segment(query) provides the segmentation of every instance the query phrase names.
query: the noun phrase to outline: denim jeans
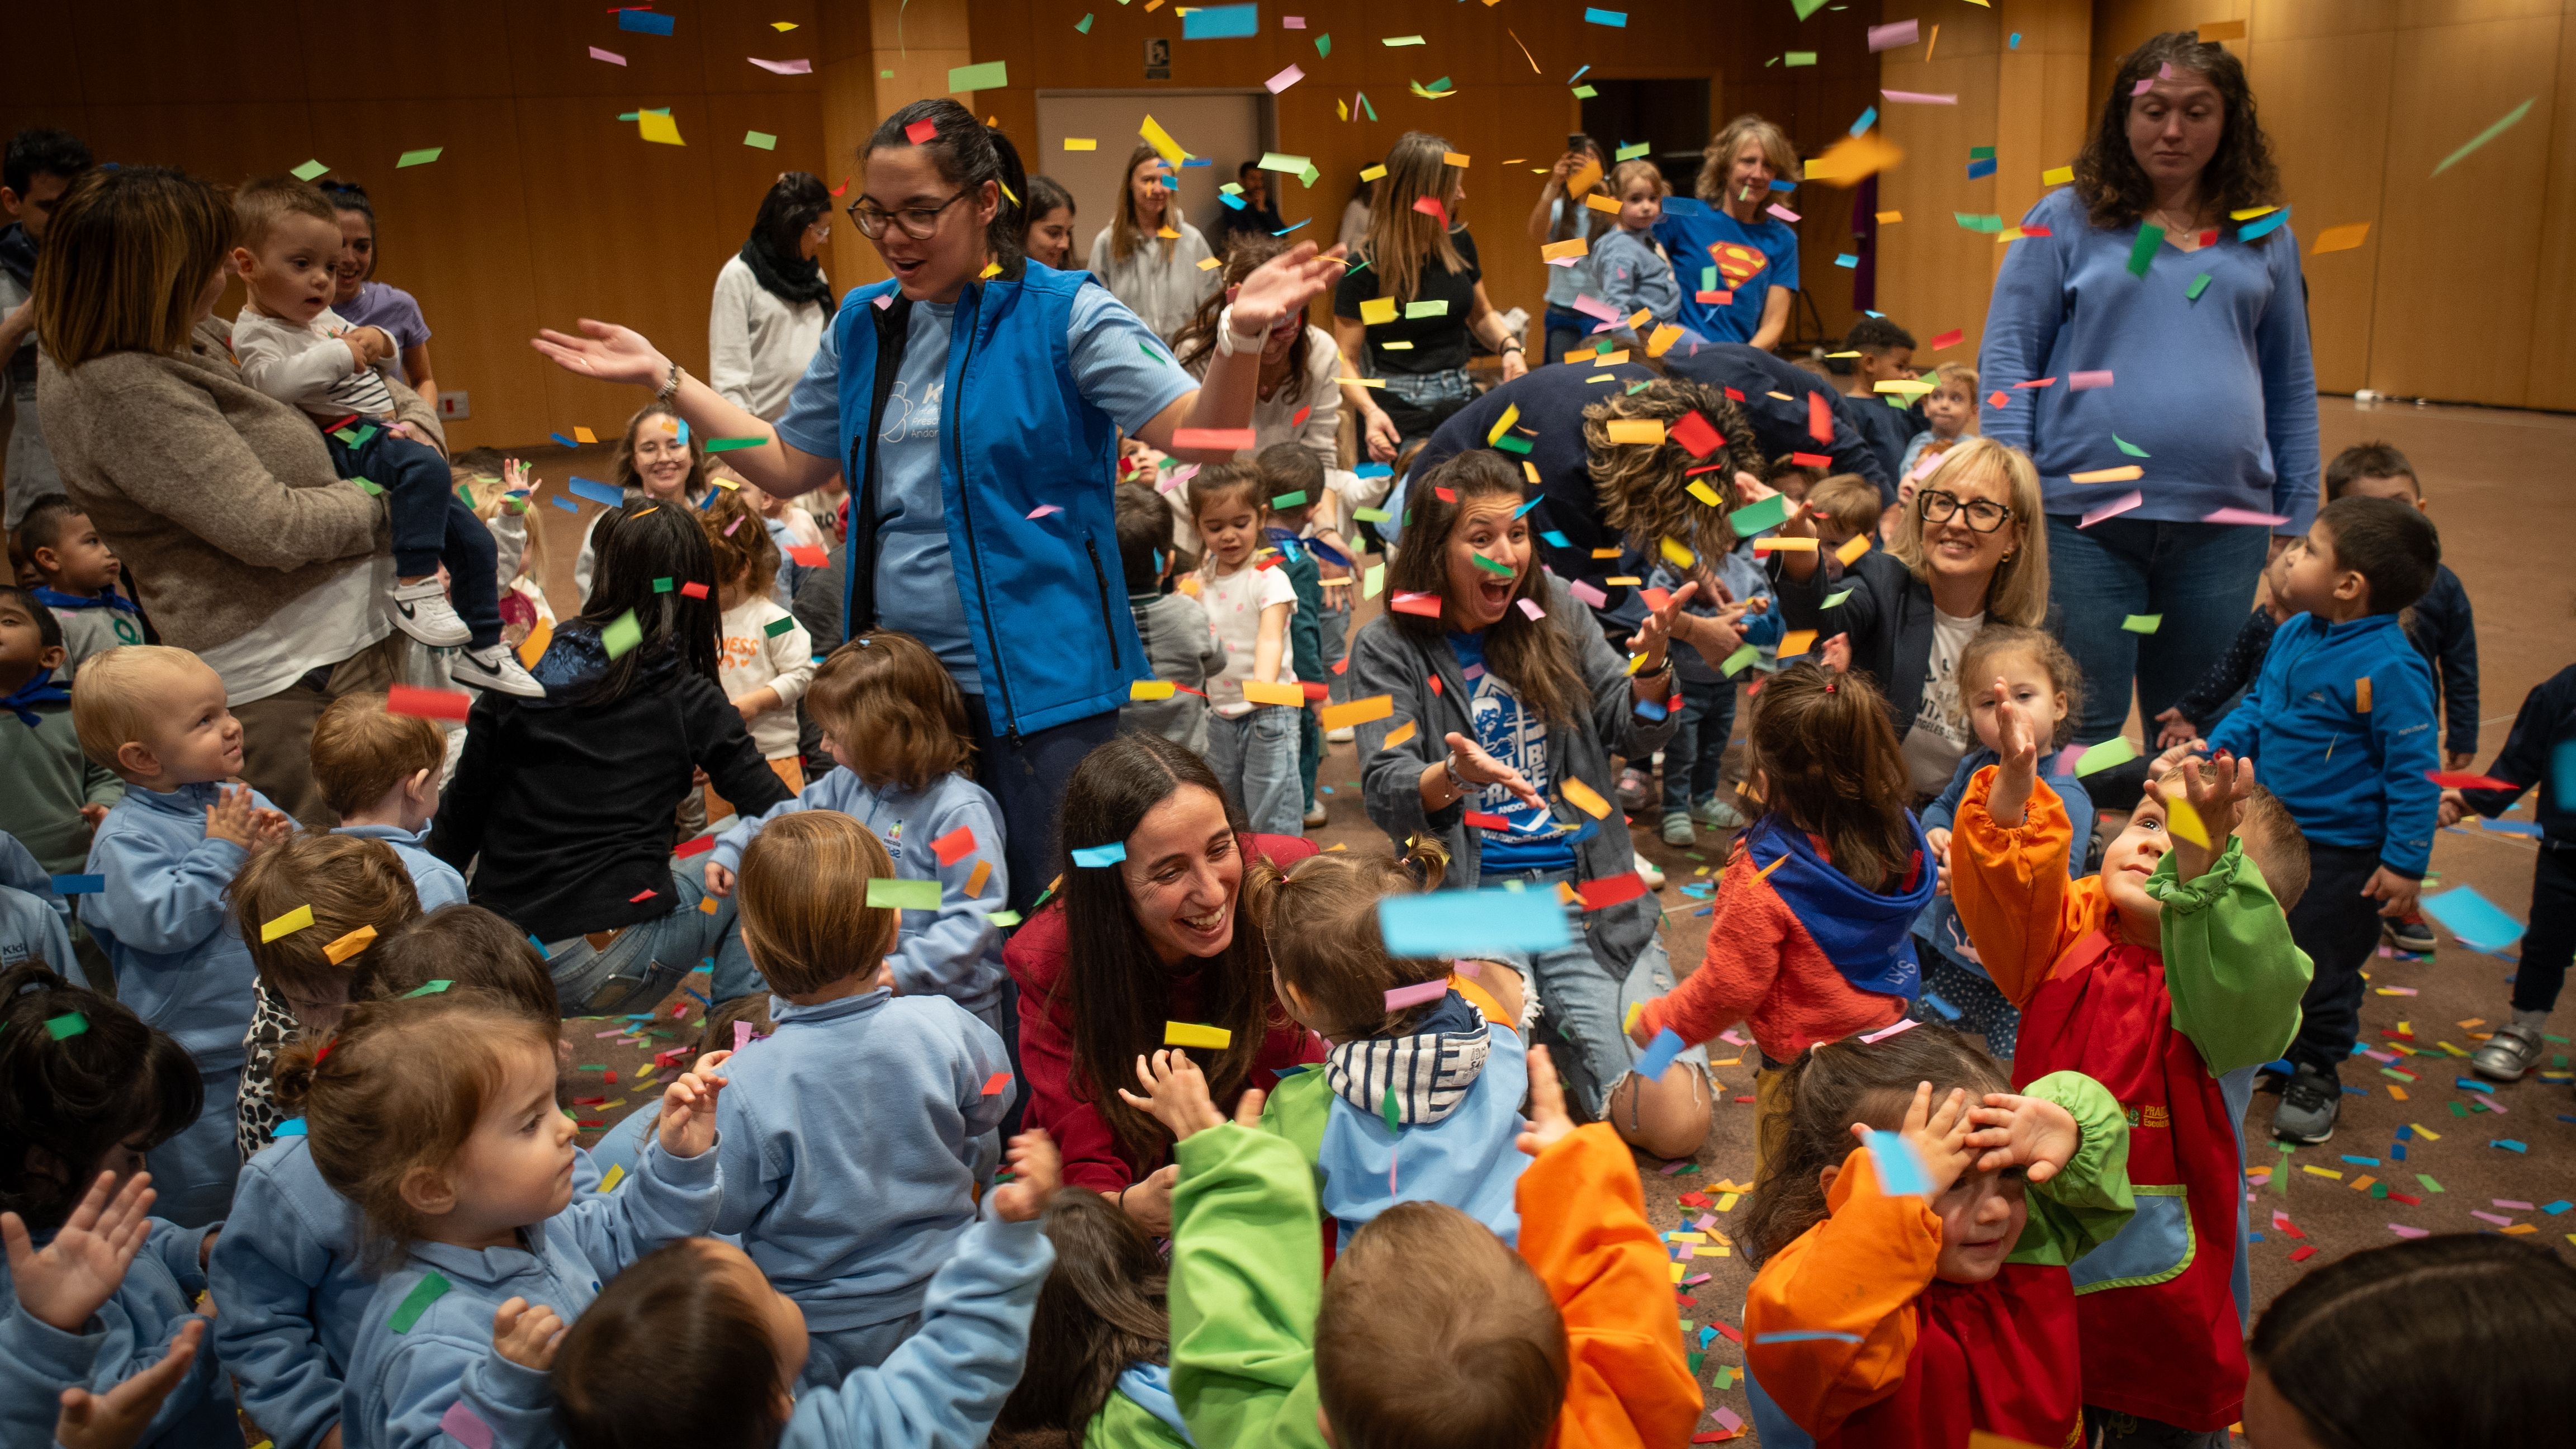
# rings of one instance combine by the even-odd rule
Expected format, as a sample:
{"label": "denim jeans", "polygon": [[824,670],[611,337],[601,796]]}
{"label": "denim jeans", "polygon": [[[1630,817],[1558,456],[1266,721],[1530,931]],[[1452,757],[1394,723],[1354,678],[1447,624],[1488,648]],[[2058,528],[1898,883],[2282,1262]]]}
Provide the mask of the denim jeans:
{"label": "denim jeans", "polygon": [[428,575],[446,566],[452,606],[471,632],[469,649],[487,649],[501,640],[502,626],[498,600],[497,549],[491,530],[453,493],[453,478],[446,460],[429,446],[381,430],[358,448],[334,447],[332,454],[343,478],[364,477],[384,490],[396,571],[403,576]]}
{"label": "denim jeans", "polygon": [[144,1155],[157,1195],[152,1215],[193,1229],[219,1222],[227,1216],[243,1160],[234,1134],[242,1067],[238,1064],[226,1069],[200,1072],[204,1104],[197,1119]]}
{"label": "denim jeans", "polygon": [[1299,789],[1299,717],[1306,712],[1275,706],[1255,706],[1247,715],[1232,718],[1210,711],[1207,761],[1254,832],[1295,836],[1302,835],[1305,801]]}
{"label": "denim jeans", "polygon": [[[2062,641],[2083,672],[2086,699],[2072,736],[2077,743],[2095,744],[2119,733],[2126,723],[2133,680],[2141,717],[2149,722],[2191,689],[2226,650],[2249,611],[2269,550],[2269,533],[2258,527],[2112,518],[2080,530],[2073,516],[2052,513],[2047,519],[2051,602],[2062,618]],[[2134,634],[2120,627],[2130,615],[2162,615],[2153,635]]]}
{"label": "denim jeans", "polygon": [[1736,686],[1727,680],[1699,683],[1682,676],[1678,681],[1683,700],[1679,723],[1664,748],[1662,807],[1666,814],[1688,810],[1694,801],[1708,798],[1717,789],[1724,753],[1730,743],[1736,707]]}
{"label": "denim jeans", "polygon": [[1325,602],[1318,616],[1321,661],[1325,669],[1329,702],[1344,703],[1350,695],[1347,670],[1336,672],[1334,666],[1346,659],[1351,611],[1349,589],[1325,589],[1323,596]]}
{"label": "denim jeans", "polygon": [[[710,898],[703,887],[707,856],[700,855],[672,869],[673,909],[665,916],[625,928],[602,949],[579,936],[544,944],[548,966],[567,1016],[612,1016],[653,1008],[692,970],[705,962],[713,961],[712,999],[717,1003],[766,988],[741,940],[734,897]],[[705,900],[714,900],[714,912],[701,909]]]}
{"label": "denim jeans", "polygon": [[[1535,953],[1495,953],[1495,958],[1524,971],[1535,985],[1540,1009],[1540,1041],[1551,1046],[1570,1102],[1586,1120],[1602,1120],[1614,1091],[1644,1052],[1621,1029],[1629,1007],[1668,994],[1675,985],[1667,953],[1659,939],[1651,938],[1622,978],[1606,971],[1585,940],[1580,904],[1566,907],[1574,937],[1571,945]],[[1575,871],[1523,871],[1482,873],[1480,889],[1502,889],[1519,880],[1527,890],[1554,892],[1557,882],[1576,883]],[[1693,1043],[1675,1059],[1707,1074],[1706,1045]]]}

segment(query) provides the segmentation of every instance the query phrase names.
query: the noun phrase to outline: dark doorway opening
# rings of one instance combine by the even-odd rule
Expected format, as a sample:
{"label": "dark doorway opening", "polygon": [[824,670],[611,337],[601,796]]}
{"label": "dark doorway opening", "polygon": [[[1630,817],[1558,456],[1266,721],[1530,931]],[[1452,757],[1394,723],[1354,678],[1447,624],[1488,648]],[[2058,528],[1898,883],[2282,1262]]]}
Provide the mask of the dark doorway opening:
{"label": "dark doorway opening", "polygon": [[1709,84],[1705,78],[1689,79],[1588,79],[1596,93],[1580,103],[1584,132],[1599,141],[1607,153],[1642,142],[1652,147],[1647,153],[1677,193],[1689,196],[1710,131]]}

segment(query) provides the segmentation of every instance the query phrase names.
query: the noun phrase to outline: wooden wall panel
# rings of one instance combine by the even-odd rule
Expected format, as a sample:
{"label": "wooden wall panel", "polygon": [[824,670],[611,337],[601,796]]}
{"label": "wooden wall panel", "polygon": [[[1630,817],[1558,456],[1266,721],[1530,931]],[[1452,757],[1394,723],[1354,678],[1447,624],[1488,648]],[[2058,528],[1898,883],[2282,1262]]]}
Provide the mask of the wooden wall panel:
{"label": "wooden wall panel", "polygon": [[2544,173],[2550,180],[2542,226],[2525,403],[2533,407],[2576,411],[2576,348],[2568,340],[2576,334],[2576,5],[2571,5],[2562,25],[2555,86],[2558,98]]}
{"label": "wooden wall panel", "polygon": [[[2306,245],[2325,227],[2351,222],[2374,222],[2381,214],[2389,120],[2385,107],[2351,105],[2347,96],[2388,94],[2394,73],[2396,34],[2381,22],[2393,5],[2351,6],[2340,17],[2359,23],[2341,32],[2321,26],[2273,27],[2268,11],[2251,32],[2248,76],[2294,212],[2293,228]],[[2376,288],[2387,251],[2383,228],[2375,225],[2360,249],[2303,257],[2314,362],[2320,391],[2346,394],[2368,385]]]}

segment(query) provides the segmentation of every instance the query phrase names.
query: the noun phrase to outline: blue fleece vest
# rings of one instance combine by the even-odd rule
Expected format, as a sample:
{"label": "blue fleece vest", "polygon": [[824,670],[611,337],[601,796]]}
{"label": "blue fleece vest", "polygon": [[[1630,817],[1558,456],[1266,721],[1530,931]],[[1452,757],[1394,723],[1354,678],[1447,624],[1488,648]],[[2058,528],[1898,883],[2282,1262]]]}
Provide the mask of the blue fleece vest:
{"label": "blue fleece vest", "polygon": [[[1117,710],[1127,700],[1130,680],[1151,678],[1125,596],[1114,523],[1116,423],[1080,395],[1071,372],[1067,337],[1074,295],[1094,278],[1029,263],[1019,280],[997,277],[965,286],[953,312],[940,445],[942,496],[953,562],[994,732],[1018,735]],[[845,477],[855,498],[866,486],[879,347],[877,299],[898,292],[890,280],[850,292],[838,314],[840,440]],[[862,568],[847,568],[843,622],[874,615],[873,601],[856,598]],[[1031,519],[1042,504],[1062,511]]]}

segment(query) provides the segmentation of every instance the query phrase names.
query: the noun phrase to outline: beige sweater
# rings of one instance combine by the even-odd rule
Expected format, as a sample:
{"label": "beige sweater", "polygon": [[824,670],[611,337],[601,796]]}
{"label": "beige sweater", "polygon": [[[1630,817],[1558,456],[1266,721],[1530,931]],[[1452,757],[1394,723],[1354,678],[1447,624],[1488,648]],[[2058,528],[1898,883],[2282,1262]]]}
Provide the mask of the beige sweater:
{"label": "beige sweater", "polygon": [[[315,422],[293,405],[272,399],[244,382],[227,349],[228,324],[212,318],[200,325],[189,349],[175,354],[116,353],[68,371],[41,357],[38,396],[45,431],[69,493],[118,554],[143,606],[167,643],[200,651],[220,646],[260,626],[274,611],[332,577],[342,566],[390,548],[383,503],[339,478]],[[414,393],[395,384],[396,415],[444,449],[436,418]]]}

